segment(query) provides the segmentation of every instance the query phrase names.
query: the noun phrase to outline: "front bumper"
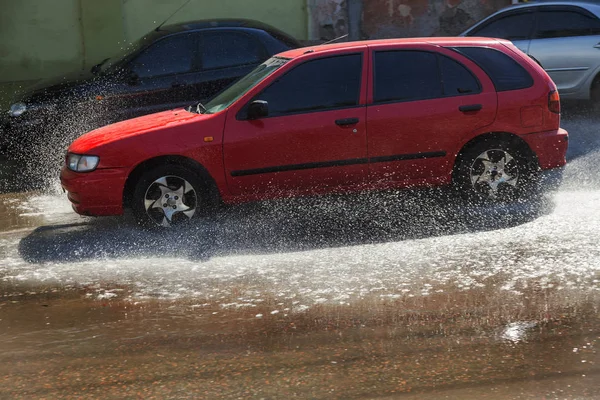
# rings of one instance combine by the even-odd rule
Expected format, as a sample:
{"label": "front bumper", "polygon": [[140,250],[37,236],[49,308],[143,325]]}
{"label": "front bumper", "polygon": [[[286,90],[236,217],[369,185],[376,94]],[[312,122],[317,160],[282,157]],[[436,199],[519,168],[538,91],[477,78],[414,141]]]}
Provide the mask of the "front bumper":
{"label": "front bumper", "polygon": [[48,127],[51,126],[48,120],[40,117],[23,116],[19,117],[13,117],[3,116],[0,120],[0,149],[5,156],[9,157],[17,157],[30,151],[32,144],[36,141],[42,140],[47,134]]}
{"label": "front bumper", "polygon": [[127,170],[123,168],[98,169],[94,171],[83,173],[73,172],[63,165],[60,175],[60,179],[63,189],[67,192],[67,196],[75,212],[82,215],[91,216],[98,216],[119,215],[123,215],[123,193],[124,187],[127,177]]}

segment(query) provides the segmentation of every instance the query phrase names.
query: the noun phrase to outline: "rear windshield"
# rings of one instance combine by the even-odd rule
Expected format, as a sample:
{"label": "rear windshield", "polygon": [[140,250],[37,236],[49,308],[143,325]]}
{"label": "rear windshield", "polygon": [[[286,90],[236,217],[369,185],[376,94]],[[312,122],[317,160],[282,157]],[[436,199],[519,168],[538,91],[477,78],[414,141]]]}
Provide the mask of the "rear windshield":
{"label": "rear windshield", "polygon": [[481,67],[491,79],[497,91],[508,91],[528,88],[534,85],[533,79],[529,73],[517,62],[513,59],[500,51],[491,48],[481,47],[455,47],[454,50],[469,58]]}

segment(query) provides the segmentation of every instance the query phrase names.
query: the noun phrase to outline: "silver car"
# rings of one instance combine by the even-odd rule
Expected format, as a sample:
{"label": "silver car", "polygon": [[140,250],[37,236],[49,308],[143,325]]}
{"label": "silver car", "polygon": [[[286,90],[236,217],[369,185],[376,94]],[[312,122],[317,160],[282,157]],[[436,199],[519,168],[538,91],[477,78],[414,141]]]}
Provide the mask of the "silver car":
{"label": "silver car", "polygon": [[590,99],[600,104],[600,1],[541,1],[510,6],[499,11],[478,23],[460,35],[501,38],[511,40],[517,47],[537,61],[548,73],[556,84],[563,99]]}

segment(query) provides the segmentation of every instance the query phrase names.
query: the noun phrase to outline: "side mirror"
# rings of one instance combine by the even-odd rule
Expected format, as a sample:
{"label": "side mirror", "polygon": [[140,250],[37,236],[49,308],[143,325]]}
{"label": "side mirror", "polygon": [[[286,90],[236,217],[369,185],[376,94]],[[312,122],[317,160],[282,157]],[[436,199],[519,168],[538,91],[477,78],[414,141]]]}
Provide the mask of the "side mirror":
{"label": "side mirror", "polygon": [[258,100],[250,102],[247,113],[247,118],[250,120],[254,120],[269,116],[268,115],[269,113],[268,105],[268,101]]}
{"label": "side mirror", "polygon": [[123,79],[130,85],[135,85],[139,84],[140,79],[137,73],[129,69],[128,69],[123,72]]}

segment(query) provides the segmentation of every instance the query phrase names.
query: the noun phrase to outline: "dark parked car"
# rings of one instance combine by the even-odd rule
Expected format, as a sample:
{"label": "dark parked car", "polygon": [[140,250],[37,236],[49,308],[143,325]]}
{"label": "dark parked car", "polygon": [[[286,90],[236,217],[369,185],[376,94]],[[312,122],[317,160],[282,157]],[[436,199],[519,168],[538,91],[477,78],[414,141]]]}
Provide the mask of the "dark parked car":
{"label": "dark parked car", "polygon": [[206,101],[237,79],[245,75],[274,54],[299,46],[298,42],[288,35],[262,23],[242,20],[220,20],[216,21],[198,21],[160,27],[129,47],[123,55],[108,59],[93,67],[88,77],[76,79],[62,78],[54,82],[45,81],[23,96],[22,100],[10,106],[10,110],[1,117],[0,122],[3,149],[10,158],[18,154],[36,152],[48,158],[51,153],[62,154],[70,140],[86,131],[103,125],[138,116]]}

